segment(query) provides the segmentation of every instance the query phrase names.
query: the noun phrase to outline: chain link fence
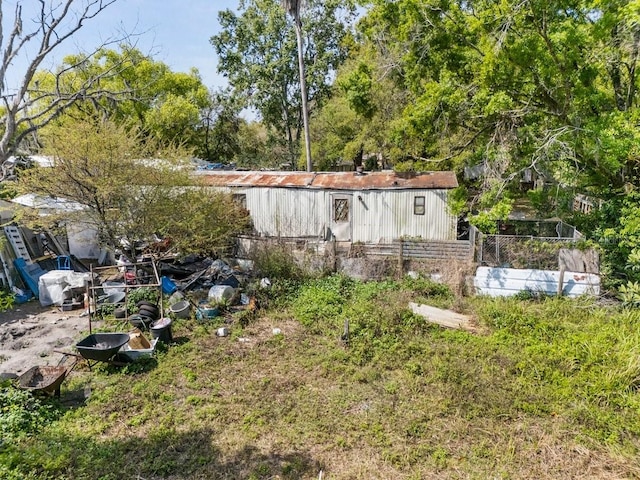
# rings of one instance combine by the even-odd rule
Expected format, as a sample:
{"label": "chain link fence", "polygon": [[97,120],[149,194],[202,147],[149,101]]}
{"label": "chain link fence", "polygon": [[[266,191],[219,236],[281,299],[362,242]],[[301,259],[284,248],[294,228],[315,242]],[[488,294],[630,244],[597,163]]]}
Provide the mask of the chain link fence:
{"label": "chain link fence", "polygon": [[481,235],[478,256],[478,260],[481,265],[496,267],[505,267],[523,269],[557,270],[559,265],[558,255],[560,249],[574,247],[578,239],[571,238],[523,236],[515,235]]}

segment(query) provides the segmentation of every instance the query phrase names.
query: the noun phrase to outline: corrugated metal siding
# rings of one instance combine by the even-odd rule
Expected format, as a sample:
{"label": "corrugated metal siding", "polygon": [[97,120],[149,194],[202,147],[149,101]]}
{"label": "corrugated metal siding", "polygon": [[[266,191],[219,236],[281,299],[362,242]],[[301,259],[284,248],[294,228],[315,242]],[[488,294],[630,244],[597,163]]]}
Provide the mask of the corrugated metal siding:
{"label": "corrugated metal siding", "polygon": [[261,188],[238,189],[236,193],[246,193],[247,205],[252,218],[255,230],[261,234],[269,236],[293,237],[302,236],[320,236],[324,234],[326,208],[324,202],[324,192],[305,189]]}
{"label": "corrugated metal siding", "polygon": [[[351,206],[352,242],[373,243],[390,243],[402,237],[444,241],[455,240],[455,218],[447,212],[447,190],[408,190],[370,191],[353,191]],[[244,193],[246,197],[246,205],[250,212],[256,232],[266,236],[295,237],[324,237],[326,229],[331,226],[332,211],[331,194],[343,194],[342,190],[336,192],[303,188],[254,188],[234,188],[232,193]],[[425,215],[414,215],[414,196],[425,196]]]}
{"label": "corrugated metal siding", "polygon": [[[416,237],[431,240],[455,240],[455,218],[447,212],[447,190],[412,190],[410,191],[372,191],[354,192],[353,211],[353,241],[367,243],[388,243],[402,237]],[[414,215],[414,200],[415,196],[425,196],[425,215]]]}

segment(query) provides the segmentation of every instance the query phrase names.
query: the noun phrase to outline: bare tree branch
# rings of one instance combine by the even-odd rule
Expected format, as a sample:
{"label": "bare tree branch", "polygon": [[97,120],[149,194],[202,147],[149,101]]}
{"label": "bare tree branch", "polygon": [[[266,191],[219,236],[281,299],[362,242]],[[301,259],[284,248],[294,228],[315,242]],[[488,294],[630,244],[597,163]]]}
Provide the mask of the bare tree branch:
{"label": "bare tree branch", "polygon": [[[24,138],[48,123],[62,112],[79,100],[87,100],[87,90],[96,86],[102,77],[115,73],[111,71],[103,72],[97,77],[88,79],[74,92],[64,92],[60,87],[53,92],[45,94],[32,87],[33,78],[45,59],[51,56],[53,50],[72,37],[91,20],[118,0],[37,0],[37,12],[29,22],[24,22],[23,1],[17,1],[10,31],[6,36],[3,26],[5,4],[0,0],[0,96],[4,104],[5,112],[0,118],[0,165],[3,165]],[[15,69],[15,61],[19,58],[26,58],[26,45],[35,46],[37,52],[30,57],[19,77],[19,85],[14,93],[8,93],[7,76],[10,69]],[[126,35],[119,39],[107,40],[95,48],[91,53],[84,55],[82,61],[86,61],[94,56],[108,45],[125,41]],[[109,92],[98,89],[91,92],[96,98],[119,97],[127,92]],[[80,66],[82,62],[78,62],[57,73],[58,80],[63,74]]]}

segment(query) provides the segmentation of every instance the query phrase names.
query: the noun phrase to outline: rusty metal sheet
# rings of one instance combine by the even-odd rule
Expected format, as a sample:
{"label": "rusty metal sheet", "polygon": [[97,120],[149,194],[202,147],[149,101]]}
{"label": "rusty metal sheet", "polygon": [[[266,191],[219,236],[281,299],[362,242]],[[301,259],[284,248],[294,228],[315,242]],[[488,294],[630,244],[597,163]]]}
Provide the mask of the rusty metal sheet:
{"label": "rusty metal sheet", "polygon": [[234,171],[212,172],[197,172],[205,183],[210,186],[247,187],[281,187],[286,188],[305,187],[317,189],[340,190],[372,190],[395,189],[448,189],[457,187],[458,183],[454,172],[449,171],[427,172],[404,172],[400,173],[391,171],[358,173],[354,172],[278,172]]}
{"label": "rusty metal sheet", "polygon": [[313,188],[318,188],[342,190],[370,190],[393,189],[449,189],[459,186],[454,172],[449,171],[429,172],[403,172],[383,171],[381,172],[366,172],[362,174],[351,172],[321,173],[317,174],[312,184]]}
{"label": "rusty metal sheet", "polygon": [[200,176],[206,185],[215,186],[242,187],[286,187],[290,188],[297,187],[306,187],[310,186],[315,174],[303,172],[268,172],[246,171],[225,171],[221,172],[198,172],[198,176]]}

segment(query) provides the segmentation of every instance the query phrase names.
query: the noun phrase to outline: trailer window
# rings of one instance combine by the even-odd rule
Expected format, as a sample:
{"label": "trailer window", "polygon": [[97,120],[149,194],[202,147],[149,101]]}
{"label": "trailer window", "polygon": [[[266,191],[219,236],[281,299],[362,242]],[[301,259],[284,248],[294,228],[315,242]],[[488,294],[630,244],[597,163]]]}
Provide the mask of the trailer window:
{"label": "trailer window", "polygon": [[414,197],[414,214],[417,215],[424,215],[425,213],[425,197],[423,196],[418,196]]}
{"label": "trailer window", "polygon": [[349,205],[347,199],[334,199],[334,222],[345,222],[349,221]]}
{"label": "trailer window", "polygon": [[239,205],[241,207],[245,209],[247,208],[246,195],[247,194],[233,194],[233,201]]}

